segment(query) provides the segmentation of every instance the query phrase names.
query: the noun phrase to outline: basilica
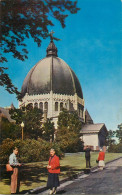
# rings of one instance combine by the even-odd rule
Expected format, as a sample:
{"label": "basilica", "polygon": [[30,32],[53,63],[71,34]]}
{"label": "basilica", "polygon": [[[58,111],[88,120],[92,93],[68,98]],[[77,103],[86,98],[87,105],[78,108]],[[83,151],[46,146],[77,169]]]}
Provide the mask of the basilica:
{"label": "basilica", "polygon": [[52,34],[51,39],[46,51],[46,57],[41,60],[34,66],[32,68],[27,75],[23,83],[21,91],[22,97],[22,101],[19,102],[19,108],[25,107],[29,106],[33,108],[36,107],[40,108],[43,112],[43,116],[44,120],[51,119],[55,126],[56,130],[58,127],[57,123],[59,114],[62,110],[64,108],[71,112],[73,111],[77,111],[79,119],[82,123],[81,135],[81,139],[83,140],[85,145],[89,145],[93,150],[98,150],[101,146],[105,145],[105,141],[107,134],[107,129],[105,124],[94,124],[93,120],[87,110],[84,110],[84,101],[82,89],[79,81],[75,73],[65,61],[58,57],[58,52],[57,48],[54,43]]}
{"label": "basilica", "polygon": [[55,128],[57,128],[57,122],[59,113],[61,112],[63,108],[65,108],[70,111],[77,111],[80,119],[83,123],[85,122],[84,101],[83,96],[82,89],[79,81],[76,75],[73,71],[65,61],[58,57],[58,51],[53,41],[53,39],[52,38],[49,45],[47,48],[46,53],[47,51],[46,57],[41,60],[30,70],[25,79],[23,83],[21,92],[22,94],[22,101],[19,102],[19,106],[20,108],[28,106],[37,107],[43,110],[44,114],[45,112],[47,116],[47,118],[52,119],[55,125]]}

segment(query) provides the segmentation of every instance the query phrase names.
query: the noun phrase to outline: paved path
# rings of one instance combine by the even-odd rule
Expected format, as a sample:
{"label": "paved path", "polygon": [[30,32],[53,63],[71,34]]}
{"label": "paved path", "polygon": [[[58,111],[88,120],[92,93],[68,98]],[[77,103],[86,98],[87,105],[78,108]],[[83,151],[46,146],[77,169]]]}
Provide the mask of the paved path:
{"label": "paved path", "polygon": [[[122,158],[120,159],[115,161],[107,165],[105,169],[102,171],[98,171],[98,169],[94,170],[91,174],[87,175],[83,175],[79,177],[79,178],[72,181],[69,181],[61,185],[58,189],[57,195],[58,194],[62,194],[67,195],[71,194],[73,195],[77,195],[86,194],[84,195],[91,194],[95,194],[99,195],[108,194],[112,195],[113,194],[120,195],[120,194],[122,195]],[[48,194],[48,191],[44,191],[46,192],[40,193],[43,194]]]}

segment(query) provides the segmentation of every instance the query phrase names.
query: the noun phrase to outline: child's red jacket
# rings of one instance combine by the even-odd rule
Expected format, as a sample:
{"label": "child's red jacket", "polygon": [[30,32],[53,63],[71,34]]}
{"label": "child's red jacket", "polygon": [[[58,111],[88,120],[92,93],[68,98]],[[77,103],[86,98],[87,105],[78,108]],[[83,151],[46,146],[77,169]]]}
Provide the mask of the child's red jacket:
{"label": "child's red jacket", "polygon": [[52,166],[51,167],[51,169],[48,169],[48,172],[51,173],[60,173],[60,168],[59,157],[55,155],[53,156],[55,157],[50,157],[49,160],[48,165]]}
{"label": "child's red jacket", "polygon": [[99,160],[103,160],[104,162],[105,157],[105,153],[101,151],[102,152],[99,152],[98,160],[101,161]]}

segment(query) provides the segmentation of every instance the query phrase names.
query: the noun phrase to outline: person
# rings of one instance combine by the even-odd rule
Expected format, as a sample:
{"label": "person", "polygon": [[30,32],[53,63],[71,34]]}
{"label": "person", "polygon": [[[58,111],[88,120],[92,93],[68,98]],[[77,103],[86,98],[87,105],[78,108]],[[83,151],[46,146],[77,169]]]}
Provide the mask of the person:
{"label": "person", "polygon": [[17,156],[18,152],[18,148],[16,146],[13,150],[13,152],[9,157],[9,164],[12,166],[13,170],[11,176],[11,194],[14,194],[19,193],[19,184],[18,173],[18,169],[21,165],[18,161]]}
{"label": "person", "polygon": [[50,190],[50,194],[56,194],[57,187],[60,185],[59,182],[60,165],[59,159],[59,158],[60,157],[56,156],[55,151],[56,150],[52,149],[50,151],[50,156],[47,168],[48,170],[48,177],[47,186]]}
{"label": "person", "polygon": [[90,152],[91,150],[88,146],[88,145],[84,147],[85,156],[86,162],[86,168],[91,168],[90,159]]}
{"label": "person", "polygon": [[105,152],[102,151],[102,149],[100,149],[99,156],[98,155],[98,160],[99,164],[98,165],[100,170],[104,170],[103,169],[105,166],[104,160],[105,158]]}

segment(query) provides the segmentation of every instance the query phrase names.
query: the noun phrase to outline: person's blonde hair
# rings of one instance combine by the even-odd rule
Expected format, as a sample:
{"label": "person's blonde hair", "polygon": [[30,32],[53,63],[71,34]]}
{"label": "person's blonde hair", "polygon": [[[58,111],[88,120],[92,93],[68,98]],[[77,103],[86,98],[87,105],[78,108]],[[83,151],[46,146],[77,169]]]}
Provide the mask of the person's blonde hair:
{"label": "person's blonde hair", "polygon": [[54,151],[55,153],[55,149],[51,148],[50,151]]}

